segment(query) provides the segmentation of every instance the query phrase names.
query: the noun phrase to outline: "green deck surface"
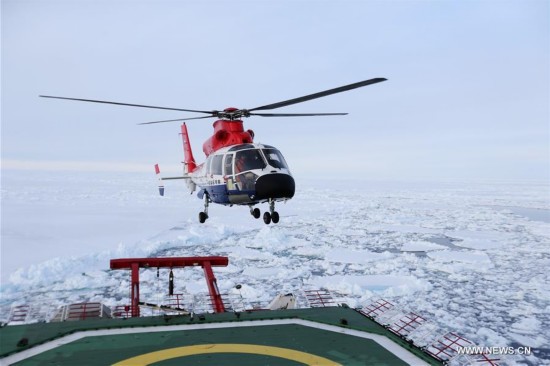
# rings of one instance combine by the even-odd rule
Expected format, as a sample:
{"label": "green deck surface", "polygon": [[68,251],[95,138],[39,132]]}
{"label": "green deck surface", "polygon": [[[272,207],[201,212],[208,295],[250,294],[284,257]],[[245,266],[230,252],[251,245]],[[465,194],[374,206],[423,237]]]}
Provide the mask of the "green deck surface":
{"label": "green deck surface", "polygon": [[[372,340],[296,324],[260,325],[259,326],[169,331],[86,337],[19,362],[18,365],[106,365],[155,351],[205,344],[247,344],[277,347],[299,351],[323,357],[343,365],[404,365],[404,362]],[[196,315],[192,321],[189,316],[147,317],[123,320],[102,319],[56,323],[47,323],[5,327],[0,330],[0,357],[79,331],[102,329],[115,329],[135,327],[228,322],[274,319],[301,319],[385,336],[412,352],[418,357],[431,364],[440,364],[403,340],[389,332],[383,327],[351,309],[334,307],[328,308],[246,312],[237,317],[234,313],[214,314],[205,314],[205,320],[199,320]],[[156,365],[303,365],[304,363],[274,356],[244,353],[209,353],[169,359],[153,363]],[[28,339],[29,346],[17,348],[17,343],[23,338]],[[344,319],[347,325],[341,324]]]}

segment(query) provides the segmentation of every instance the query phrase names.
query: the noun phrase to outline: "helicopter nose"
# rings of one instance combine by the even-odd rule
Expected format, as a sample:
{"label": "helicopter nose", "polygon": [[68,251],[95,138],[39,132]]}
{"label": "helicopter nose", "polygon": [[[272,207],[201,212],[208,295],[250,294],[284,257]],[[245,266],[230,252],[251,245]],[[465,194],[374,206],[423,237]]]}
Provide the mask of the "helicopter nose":
{"label": "helicopter nose", "polygon": [[260,199],[293,198],[295,191],[295,182],[292,176],[285,174],[276,173],[278,174],[269,174],[259,177],[256,182],[256,199]]}

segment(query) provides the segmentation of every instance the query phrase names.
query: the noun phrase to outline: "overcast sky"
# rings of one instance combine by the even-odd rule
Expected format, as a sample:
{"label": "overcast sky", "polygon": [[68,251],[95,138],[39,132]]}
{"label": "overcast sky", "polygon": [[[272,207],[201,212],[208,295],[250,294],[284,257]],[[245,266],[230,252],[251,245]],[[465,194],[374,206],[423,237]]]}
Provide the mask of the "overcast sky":
{"label": "overcast sky", "polygon": [[[550,9],[548,0],[488,1],[111,1],[2,0],[2,174],[18,169],[119,170],[151,171],[155,162],[174,170],[183,158],[178,122],[149,126],[136,126],[138,122],[196,116],[192,114],[38,98],[40,94],[96,99],[193,109],[251,108],[371,78],[384,76],[389,81],[281,109],[276,112],[350,112],[348,116],[300,118],[249,118],[244,125],[256,131],[256,141],[279,147],[296,176],[383,179],[513,179],[548,180],[550,175]],[[196,160],[203,160],[202,142],[211,135],[213,118],[187,123]]]}

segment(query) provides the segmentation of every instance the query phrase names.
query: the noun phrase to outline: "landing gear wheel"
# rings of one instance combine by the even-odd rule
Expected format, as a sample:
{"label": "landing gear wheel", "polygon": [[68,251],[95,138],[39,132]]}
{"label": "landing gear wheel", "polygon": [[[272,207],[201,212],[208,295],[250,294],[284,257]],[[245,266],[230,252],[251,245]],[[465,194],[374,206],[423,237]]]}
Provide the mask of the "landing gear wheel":
{"label": "landing gear wheel", "polygon": [[275,211],[275,202],[273,199],[269,199],[269,212],[264,213],[264,222],[268,225],[271,221],[275,224],[279,222],[279,216],[278,212]]}
{"label": "landing gear wheel", "polygon": [[263,220],[265,224],[270,224],[272,219],[271,214],[269,212],[265,212],[263,216]]}
{"label": "landing gear wheel", "polygon": [[210,199],[207,193],[205,193],[204,196],[204,211],[199,213],[199,221],[200,223],[204,223],[208,217],[208,206],[209,208]]}
{"label": "landing gear wheel", "polygon": [[261,216],[261,212],[259,208],[254,208],[252,212],[253,217],[256,219],[257,219]]}

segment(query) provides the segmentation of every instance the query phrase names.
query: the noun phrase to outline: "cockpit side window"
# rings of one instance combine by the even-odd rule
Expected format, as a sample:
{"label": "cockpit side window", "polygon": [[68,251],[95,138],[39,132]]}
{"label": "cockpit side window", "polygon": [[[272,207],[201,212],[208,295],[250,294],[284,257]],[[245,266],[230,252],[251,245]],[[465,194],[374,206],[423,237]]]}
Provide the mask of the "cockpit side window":
{"label": "cockpit side window", "polygon": [[258,149],[249,149],[249,150],[236,151],[235,166],[235,174],[250,170],[257,169],[264,169],[266,166],[266,164],[260,153]]}
{"label": "cockpit side window", "polygon": [[282,154],[279,150],[275,149],[263,149],[263,152],[266,158],[269,165],[275,168],[284,169],[288,169],[288,167],[284,158]]}

